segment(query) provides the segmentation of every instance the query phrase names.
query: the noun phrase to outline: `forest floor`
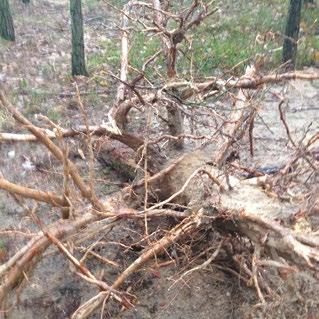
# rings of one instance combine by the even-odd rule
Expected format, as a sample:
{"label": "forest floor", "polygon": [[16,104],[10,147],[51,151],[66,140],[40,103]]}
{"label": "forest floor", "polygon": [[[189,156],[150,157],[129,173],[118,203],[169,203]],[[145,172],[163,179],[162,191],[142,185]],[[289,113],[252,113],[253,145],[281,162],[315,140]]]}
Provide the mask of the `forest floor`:
{"label": "forest floor", "polygon": [[[24,5],[17,0],[12,3],[17,39],[15,43],[0,42],[0,80],[13,104],[35,123],[40,123],[35,114],[42,113],[65,128],[83,122],[75,92],[74,80],[70,74],[70,26],[67,0],[32,0],[30,5]],[[139,319],[156,318],[178,319],[205,318],[318,318],[319,302],[310,296],[319,294],[319,286],[306,272],[299,275],[304,278],[300,285],[277,278],[279,290],[286,292],[283,297],[257,312],[258,304],[254,289],[245,287],[234,277],[221,271],[213,264],[205,270],[195,272],[184,281],[177,281],[178,275],[187,269],[187,262],[182,259],[181,265],[174,263],[158,271],[155,266],[145,269],[128,283],[137,291],[138,303],[135,309],[123,313],[113,304],[105,313],[105,318]],[[273,86],[259,92],[257,100],[258,112],[254,133],[255,141],[255,153],[253,159],[247,151],[248,139],[241,146],[241,162],[255,168],[279,167],[290,159],[295,150],[288,146],[286,132],[278,113],[279,95],[286,98],[285,108],[286,120],[290,127],[293,139],[300,141],[305,135],[309,136],[319,131],[319,82],[292,81],[286,84]],[[105,70],[117,71],[118,65],[118,32],[116,28],[118,17],[111,14],[108,6],[102,1],[87,1],[84,7],[86,52],[90,77],[76,79],[91,124],[101,124],[112,104],[117,83],[106,75]],[[96,293],[94,289],[82,282],[69,270],[70,266],[62,256],[52,249],[46,255],[30,276],[19,297],[21,303],[6,315],[8,319],[51,318],[67,318],[80,304]],[[0,172],[10,181],[36,188],[52,190],[62,183],[61,168],[38,143],[0,143]],[[9,195],[0,191],[0,263],[11,256],[28,238],[18,233],[7,235],[11,229],[28,231],[30,235],[37,230],[29,216]],[[127,181],[122,179],[110,168],[96,161],[94,165],[95,187],[98,194],[106,196],[120,189]],[[138,242],[139,238],[138,231],[128,222],[120,225],[110,236],[106,233],[100,235],[105,241],[126,243],[133,239]],[[138,250],[122,255],[117,247],[103,246],[98,252],[106,258],[117,262],[122,269],[138,256]],[[79,139],[70,142],[70,155],[87,179],[87,167],[84,142]],[[115,277],[117,270],[113,265],[106,265],[92,257],[90,261],[96,273],[101,273],[110,283]],[[0,132],[25,132],[7,114],[0,111]],[[47,223],[59,219],[59,212],[40,204],[39,217]],[[84,238],[83,242],[75,242],[75,252],[80,255],[86,243]],[[209,61],[203,67],[207,73],[215,65]],[[135,130],[143,132],[143,125],[137,121]],[[310,50],[308,42],[305,51],[311,51],[310,56],[317,48]],[[230,60],[235,47],[225,58]],[[155,224],[150,226],[155,229],[165,226]],[[146,47],[146,55],[152,54]],[[311,39],[312,45],[319,45]],[[312,62],[309,57],[305,64]],[[213,105],[218,108],[220,101]],[[138,120],[138,112],[133,115]],[[98,314],[93,318],[101,318]]]}

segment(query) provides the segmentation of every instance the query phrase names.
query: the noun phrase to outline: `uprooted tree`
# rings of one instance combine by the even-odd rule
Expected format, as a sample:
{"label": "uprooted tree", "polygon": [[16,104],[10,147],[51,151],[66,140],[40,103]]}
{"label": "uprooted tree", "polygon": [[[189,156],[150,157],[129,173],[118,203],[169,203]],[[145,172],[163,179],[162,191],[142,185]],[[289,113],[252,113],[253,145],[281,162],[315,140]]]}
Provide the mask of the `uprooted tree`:
{"label": "uprooted tree", "polygon": [[[76,92],[84,122],[84,126],[69,128],[61,127],[42,116],[43,123],[51,126],[51,130],[42,128],[28,120],[6,97],[3,88],[0,93],[0,107],[10,114],[20,126],[28,130],[31,134],[1,133],[0,142],[12,141],[21,142],[35,141],[46,147],[59,163],[63,177],[63,184],[55,192],[41,189],[35,189],[14,183],[0,176],[0,188],[18,198],[25,198],[48,204],[61,210],[61,218],[49,225],[37,216],[37,206],[26,208],[40,230],[27,244],[16,251],[0,268],[0,301],[4,304],[6,297],[34,266],[47,248],[53,244],[70,262],[78,276],[97,287],[97,295],[81,305],[73,314],[72,319],[87,318],[111,298],[126,308],[134,306],[135,298],[122,288],[127,279],[153,258],[166,252],[170,246],[196,234],[205,228],[220,234],[221,240],[209,262],[214,259],[224,247],[225,238],[244,238],[242,245],[251,243],[253,248],[246,260],[238,261],[235,250],[228,256],[237,262],[239,277],[245,282],[252,282],[262,303],[271,289],[265,282],[260,267],[270,267],[289,273],[303,267],[319,271],[319,240],[315,233],[296,233],[288,222],[318,211],[318,193],[315,186],[318,176],[318,160],[314,147],[319,141],[319,132],[297,143],[292,138],[282,110],[282,99],[279,104],[279,114],[291,144],[296,150],[294,157],[270,176],[261,171],[235,164],[238,157],[238,146],[248,135],[250,152],[254,152],[253,125],[258,112],[253,98],[264,86],[293,79],[310,80],[319,79],[319,74],[302,72],[276,73],[261,75],[254,65],[247,67],[245,74],[237,78],[224,79],[219,77],[187,80],[183,79],[177,68],[180,55],[190,54],[179,48],[182,41],[188,41],[187,36],[208,17],[217,12],[213,2],[205,3],[196,0],[183,10],[178,10],[168,1],[153,0],[153,4],[131,1],[122,9],[121,64],[120,76],[109,74],[119,82],[116,98],[105,122],[99,126],[90,126],[81,98],[81,92]],[[137,258],[111,283],[100,279],[86,266],[85,259],[78,260],[67,247],[64,241],[84,235],[90,225],[95,225],[94,233],[98,235],[99,227],[113,226],[127,219],[144,222],[145,247]],[[135,175],[134,182],[108,198],[101,198],[95,193],[92,167],[97,156],[105,161],[116,163],[120,173],[129,170]],[[148,58],[138,70],[130,68],[129,55],[130,34],[139,30],[159,37],[161,45],[156,53]],[[85,179],[68,155],[67,139],[85,135],[88,157],[89,180]],[[174,221],[160,238],[152,237],[148,227],[150,220],[167,216],[174,217]],[[103,151],[103,146],[95,148],[94,136],[120,142],[127,151],[119,154],[114,149]],[[301,166],[308,185],[307,192],[302,187],[303,182],[299,181],[300,191],[307,195],[298,200],[288,190],[297,183],[295,177]],[[228,94],[232,102],[230,110],[212,110],[209,101],[218,99]],[[132,128],[130,114],[137,112],[146,129],[138,135]],[[188,140],[198,142],[192,151],[185,151],[173,157]],[[167,69],[157,77],[151,72],[163,59]],[[161,130],[154,132],[153,126],[155,122],[161,123]],[[85,208],[78,200],[79,196],[86,204]],[[243,178],[243,172],[252,178]]]}

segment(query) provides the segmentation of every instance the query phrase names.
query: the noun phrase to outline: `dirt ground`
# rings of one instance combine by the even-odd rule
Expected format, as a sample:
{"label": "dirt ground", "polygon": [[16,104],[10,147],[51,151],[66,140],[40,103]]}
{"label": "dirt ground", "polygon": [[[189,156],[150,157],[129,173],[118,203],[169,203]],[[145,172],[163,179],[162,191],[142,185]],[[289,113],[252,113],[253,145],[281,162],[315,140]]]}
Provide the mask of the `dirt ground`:
{"label": "dirt ground", "polygon": [[[277,282],[279,297],[261,308],[253,288],[247,288],[234,276],[222,271],[212,264],[206,269],[193,273],[182,280],[178,280],[180,274],[189,268],[186,260],[181,257],[181,265],[176,261],[168,266],[158,269],[153,265],[142,270],[127,283],[127,288],[137,295],[137,303],[134,309],[124,312],[115,304],[111,304],[104,312],[104,318],[134,319],[161,318],[173,319],[210,318],[299,318],[312,319],[319,318],[319,301],[312,297],[319,293],[319,285],[306,273],[301,272],[288,280],[274,276],[272,280]],[[40,112],[66,127],[82,122],[74,96],[68,93],[75,92],[70,74],[70,40],[67,1],[61,0],[32,1],[28,7],[16,0],[13,5],[17,41],[13,44],[0,42],[0,81],[6,88],[11,101],[32,120],[36,122],[34,115]],[[293,138],[297,141],[305,136],[309,137],[319,130],[319,82],[292,81],[285,84],[259,90],[256,104],[258,115],[254,130],[254,157],[250,156],[247,150],[248,139],[240,146],[240,163],[256,168],[280,167],[289,161],[295,151],[288,145],[286,132],[278,113],[279,95],[286,99],[284,106],[286,118]],[[18,297],[19,303],[4,316],[9,319],[30,319],[37,318],[60,319],[68,318],[79,305],[98,292],[92,287],[79,280],[66,260],[53,249],[49,249],[41,261],[29,275]],[[53,189],[61,184],[61,169],[43,148],[35,143],[0,143],[0,171],[8,180],[37,188]],[[11,256],[28,238],[17,233],[9,235],[5,232],[14,228],[31,234],[38,230],[25,212],[8,194],[0,191],[0,242],[3,253],[0,257],[0,263]],[[108,13],[107,7],[100,2],[93,7],[85,6],[86,22],[86,51],[88,56],[101,49],[99,41],[109,38],[115,39],[117,33],[111,27],[117,22]],[[94,92],[84,97],[91,124],[100,124],[111,104],[113,83],[104,84],[96,79],[102,70],[92,67],[90,79],[78,81],[81,91]],[[94,168],[97,193],[107,196],[118,190],[124,181],[110,168],[96,161]],[[128,221],[110,234],[107,230],[98,236],[105,242],[119,242],[123,244],[132,239],[139,241],[138,230]],[[98,252],[104,257],[116,261],[122,269],[138,256],[138,251],[126,251],[116,246],[103,245]],[[89,261],[96,274],[100,274],[108,282],[112,282],[119,270],[93,258]],[[82,141],[70,142],[72,158],[83,172],[87,171],[86,161],[81,158]],[[22,131],[7,114],[0,113],[0,132],[17,132]],[[42,204],[38,209],[40,218],[48,223],[59,218],[58,212]],[[75,244],[75,254],[80,256],[82,248],[91,242],[78,240]],[[153,225],[164,230],[166,225]],[[99,312],[91,318],[100,318]],[[105,90],[100,94],[93,93]],[[195,146],[189,143],[188,148]],[[13,295],[11,301],[17,299]]]}

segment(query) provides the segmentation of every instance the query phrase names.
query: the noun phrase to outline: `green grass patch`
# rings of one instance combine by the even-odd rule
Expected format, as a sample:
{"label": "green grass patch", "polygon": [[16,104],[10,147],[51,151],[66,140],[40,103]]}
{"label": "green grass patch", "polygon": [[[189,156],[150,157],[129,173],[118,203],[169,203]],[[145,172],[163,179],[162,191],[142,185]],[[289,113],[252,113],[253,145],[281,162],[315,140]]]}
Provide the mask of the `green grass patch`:
{"label": "green grass patch", "polygon": [[[278,57],[270,52],[281,45],[281,39],[278,39],[278,35],[271,38],[271,35],[281,34],[283,29],[285,20],[284,9],[285,5],[273,4],[259,1],[258,4],[253,1],[239,1],[229,10],[232,11],[229,15],[225,12],[222,5],[220,14],[213,16],[202,24],[193,37],[193,57],[197,67],[196,75],[212,75],[215,69],[232,70],[234,66],[238,65],[235,71],[242,72],[246,65],[252,63],[256,57],[262,54],[267,55],[271,66],[278,63]],[[262,43],[257,41],[258,38],[264,40]]]}
{"label": "green grass patch", "polygon": [[83,5],[86,6],[86,7],[89,12],[94,10],[100,5],[101,1],[102,0],[88,0],[84,2]]}
{"label": "green grass patch", "polygon": [[[218,2],[219,12],[209,17],[199,26],[187,32],[186,36],[188,41],[184,41],[180,44],[177,62],[177,71],[179,76],[185,78],[211,76],[222,71],[231,74],[242,74],[246,66],[254,62],[262,56],[265,62],[263,67],[270,70],[279,67],[281,63],[281,52],[288,8],[289,0],[270,0],[266,1],[256,0],[249,1],[245,0],[232,1],[227,0]],[[315,53],[319,51],[319,25],[318,21],[319,13],[319,8],[302,10],[301,35],[299,43],[297,61],[297,68],[313,65]],[[159,36],[141,31],[132,31],[130,38],[129,63],[133,68],[140,69],[146,60],[163,47]],[[117,73],[120,66],[120,33],[114,39],[101,39],[98,44],[101,49],[97,52],[88,56],[88,69],[92,72],[107,68]],[[146,70],[146,76],[153,81],[165,73],[166,69],[163,55],[153,63],[158,74],[151,68]],[[127,2],[119,0],[114,0],[110,2],[120,8]],[[178,13],[183,10],[174,1],[172,9]],[[87,6],[98,6],[99,0],[89,0]],[[176,27],[176,22],[171,20],[168,25],[171,31]],[[139,24],[131,23],[132,30],[142,28]],[[130,76],[134,77],[136,73],[130,70]]]}
{"label": "green grass patch", "polygon": [[[281,65],[281,50],[275,50],[282,46],[288,8],[288,0],[282,1],[237,1],[232,8],[229,15],[222,13],[219,17],[219,21],[215,23],[215,28],[210,27],[210,22],[213,23],[214,16],[209,23],[207,20],[202,27],[203,31],[195,32],[199,35],[197,38],[203,37],[202,43],[197,40],[194,44],[194,56],[199,68],[198,71],[207,75],[211,74],[211,70],[217,67],[228,70],[239,64],[238,71],[242,72],[244,67],[256,59],[256,56],[266,55],[266,63],[265,67],[270,69]],[[318,35],[319,27],[318,19],[319,15],[319,8],[313,9],[303,9],[301,21],[301,38],[299,42],[297,61],[297,67],[301,68],[302,66],[314,64],[314,52],[319,51],[319,39]],[[208,36],[207,30],[211,30],[211,37]],[[264,39],[263,43],[256,41],[258,39]]]}
{"label": "green grass patch", "polygon": [[[51,96],[50,92],[44,91],[46,90],[37,89],[33,89],[31,84],[25,79],[21,79],[19,83],[19,87],[18,91],[23,93],[24,112],[26,115],[31,114],[41,113],[46,114],[47,110],[46,105],[48,101],[48,100]],[[12,96],[13,99],[15,104],[19,102],[16,95]]]}
{"label": "green grass patch", "polygon": [[316,61],[316,55],[319,51],[319,7],[311,9],[303,9],[302,14],[300,28],[300,38],[298,47],[297,64],[298,67],[313,65]]}
{"label": "green grass patch", "polygon": [[47,99],[47,94],[45,93],[40,92],[36,90],[30,90],[32,91],[27,91],[27,95],[24,100],[25,102],[25,109],[24,109],[26,114],[34,114],[42,112],[43,114],[43,105],[44,103]]}
{"label": "green grass patch", "polygon": [[3,250],[7,250],[6,249],[5,243],[1,240],[0,241],[0,252],[5,251]]}
{"label": "green grass patch", "polygon": [[119,41],[117,38],[116,40],[112,39],[101,39],[98,44],[100,48],[100,50],[99,51],[94,53],[87,56],[87,64],[89,71],[93,71],[96,69],[100,69],[104,64],[112,69],[117,69],[120,65],[120,50]]}
{"label": "green grass patch", "polygon": [[50,120],[55,123],[58,123],[61,119],[62,118],[61,114],[59,110],[55,108],[53,108],[49,110],[48,111],[47,115]]}

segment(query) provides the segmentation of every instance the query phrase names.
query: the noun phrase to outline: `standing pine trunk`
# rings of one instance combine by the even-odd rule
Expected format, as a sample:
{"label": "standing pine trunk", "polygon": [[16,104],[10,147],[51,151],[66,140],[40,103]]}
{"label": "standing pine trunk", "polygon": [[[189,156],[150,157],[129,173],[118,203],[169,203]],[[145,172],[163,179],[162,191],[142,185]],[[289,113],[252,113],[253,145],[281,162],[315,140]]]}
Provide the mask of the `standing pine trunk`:
{"label": "standing pine trunk", "polygon": [[0,36],[5,39],[11,41],[15,41],[15,33],[13,23],[13,21],[8,0],[0,0]]}
{"label": "standing pine trunk", "polygon": [[86,70],[85,60],[84,43],[83,24],[82,7],[81,0],[70,0],[71,25],[72,29],[72,75],[82,75],[87,76],[88,74]]}
{"label": "standing pine trunk", "polygon": [[291,67],[295,67],[297,51],[297,44],[299,33],[300,18],[301,14],[302,0],[290,0],[288,15],[286,24],[285,37],[283,48],[283,63],[288,62],[286,61],[291,61]]}

